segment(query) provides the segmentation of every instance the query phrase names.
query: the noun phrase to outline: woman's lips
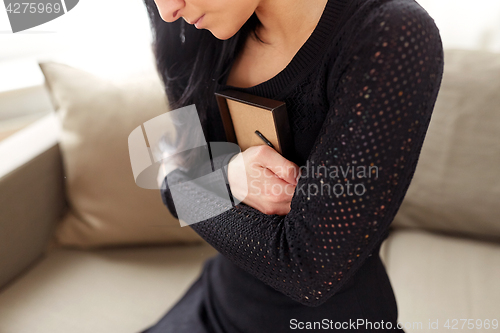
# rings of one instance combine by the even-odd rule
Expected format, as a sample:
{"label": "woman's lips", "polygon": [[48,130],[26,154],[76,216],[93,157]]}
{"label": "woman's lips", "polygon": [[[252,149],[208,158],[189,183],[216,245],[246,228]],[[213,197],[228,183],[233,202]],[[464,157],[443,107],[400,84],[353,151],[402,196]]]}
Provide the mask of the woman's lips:
{"label": "woman's lips", "polygon": [[205,15],[203,15],[199,18],[193,23],[197,29],[200,29],[201,28],[200,24],[201,24],[203,19]]}

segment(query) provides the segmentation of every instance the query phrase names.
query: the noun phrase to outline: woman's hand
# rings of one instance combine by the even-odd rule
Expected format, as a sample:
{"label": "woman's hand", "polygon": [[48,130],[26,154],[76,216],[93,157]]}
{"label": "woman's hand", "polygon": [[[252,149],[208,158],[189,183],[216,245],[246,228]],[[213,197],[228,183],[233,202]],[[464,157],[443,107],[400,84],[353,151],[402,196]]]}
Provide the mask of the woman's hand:
{"label": "woman's hand", "polygon": [[246,204],[266,214],[271,215],[275,214],[282,215],[287,215],[291,208],[290,205],[300,173],[299,167],[294,163],[286,159],[272,148],[266,145],[260,145],[251,147],[233,157],[228,165],[228,179],[231,191],[234,197]]}

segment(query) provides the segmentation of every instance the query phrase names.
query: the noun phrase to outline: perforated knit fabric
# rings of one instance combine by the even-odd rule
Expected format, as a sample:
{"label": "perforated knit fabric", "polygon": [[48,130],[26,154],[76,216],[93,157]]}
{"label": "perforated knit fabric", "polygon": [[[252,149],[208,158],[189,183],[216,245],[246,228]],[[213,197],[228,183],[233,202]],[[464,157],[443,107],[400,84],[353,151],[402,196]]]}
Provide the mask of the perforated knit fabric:
{"label": "perforated knit fabric", "polygon": [[[234,264],[271,287],[306,306],[317,307],[336,294],[387,236],[389,227],[402,202],[414,173],[441,82],[443,67],[443,51],[438,29],[430,16],[414,0],[372,0],[340,1],[330,0],[316,29],[286,69],[275,77],[257,86],[238,90],[286,102],[296,152],[291,160],[301,166],[309,165],[309,175],[300,178],[291,203],[291,211],[285,216],[267,215],[243,203],[233,206],[222,198],[190,182],[186,174],[178,170],[166,175],[170,184],[182,184],[186,199],[175,203],[176,207],[190,210],[193,218],[217,207],[225,207],[226,211],[214,217],[189,226]],[[222,124],[216,105],[210,116],[209,141],[225,141]],[[174,213],[169,188],[161,190],[164,201]],[[218,90],[226,89],[226,72],[219,80]],[[191,202],[192,197],[200,198],[196,203]],[[339,195],[341,187],[345,192]]]}

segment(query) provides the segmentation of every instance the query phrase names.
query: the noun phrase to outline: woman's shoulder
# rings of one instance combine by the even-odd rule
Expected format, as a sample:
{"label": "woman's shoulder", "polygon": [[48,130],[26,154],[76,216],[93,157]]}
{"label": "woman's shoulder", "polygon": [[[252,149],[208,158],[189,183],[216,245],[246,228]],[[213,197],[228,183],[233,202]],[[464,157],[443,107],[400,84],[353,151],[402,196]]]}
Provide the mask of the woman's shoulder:
{"label": "woman's shoulder", "polygon": [[401,70],[406,66],[408,71],[414,62],[427,62],[430,67],[438,72],[443,66],[443,48],[439,30],[430,14],[414,0],[352,0],[357,2],[355,9],[344,25],[342,31],[337,39],[332,42],[329,53],[325,55],[325,59],[328,63],[327,70],[327,87],[333,97],[341,75],[347,72],[362,75],[364,71],[383,66]]}
{"label": "woman's shoulder", "polygon": [[[433,43],[436,50],[442,49],[442,45],[438,28],[434,20],[425,9],[413,0],[353,0],[350,15],[343,25],[340,33],[336,39],[332,40],[330,47],[331,50],[340,47],[340,53],[344,53],[345,57],[340,57],[350,61],[351,57],[362,49],[366,49],[383,43],[382,41],[389,43],[389,47],[399,45],[401,40],[406,40],[408,44],[403,43],[403,45]],[[393,51],[398,52],[397,48]]]}
{"label": "woman's shoulder", "polygon": [[[414,43],[428,42],[433,43],[436,49],[442,48],[439,30],[430,14],[414,0],[352,0],[340,18],[341,26],[337,33],[333,33],[324,54],[324,61],[333,62],[343,59],[348,62],[354,54],[362,49],[373,47],[382,40],[394,43],[402,38]],[[345,0],[329,0],[333,1],[347,1]],[[336,27],[334,22],[332,28]]]}
{"label": "woman's shoulder", "polygon": [[[358,0],[359,6],[355,15],[358,21],[356,24],[359,29],[372,29],[384,31],[389,31],[391,26],[401,28],[401,30],[407,30],[414,31],[420,28],[426,27],[430,27],[438,32],[437,27],[433,19],[425,9],[414,0]],[[383,29],[378,28],[383,26]]]}

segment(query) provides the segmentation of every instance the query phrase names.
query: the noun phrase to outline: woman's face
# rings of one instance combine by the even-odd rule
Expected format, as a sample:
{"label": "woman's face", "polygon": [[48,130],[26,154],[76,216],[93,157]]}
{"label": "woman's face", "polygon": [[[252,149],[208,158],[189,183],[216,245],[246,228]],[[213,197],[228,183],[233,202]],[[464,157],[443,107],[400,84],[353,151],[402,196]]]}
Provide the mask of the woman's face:
{"label": "woman's face", "polygon": [[238,31],[251,16],[255,11],[258,5],[261,0],[154,0],[157,6],[162,19],[167,22],[173,22],[182,17],[188,24],[194,24],[199,29],[208,29],[217,38],[223,40],[228,39],[238,32]]}

